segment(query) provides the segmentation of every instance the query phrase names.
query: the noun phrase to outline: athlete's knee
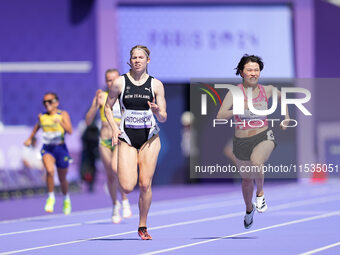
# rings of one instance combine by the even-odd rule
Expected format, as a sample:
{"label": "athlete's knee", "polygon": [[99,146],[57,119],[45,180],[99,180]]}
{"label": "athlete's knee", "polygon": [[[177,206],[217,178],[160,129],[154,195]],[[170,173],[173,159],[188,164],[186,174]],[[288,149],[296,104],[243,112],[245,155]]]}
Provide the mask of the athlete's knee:
{"label": "athlete's knee", "polygon": [[122,191],[127,194],[132,192],[134,189],[135,185],[131,183],[128,183],[124,184],[120,184]]}
{"label": "athlete's knee", "polygon": [[60,183],[64,183],[67,182],[66,174],[58,174],[58,178],[60,182]]}
{"label": "athlete's knee", "polygon": [[55,171],[53,170],[55,169],[46,169],[46,174],[49,176],[54,176]]}
{"label": "athlete's knee", "polygon": [[60,177],[59,180],[60,184],[67,184],[68,182],[66,177]]}
{"label": "athlete's knee", "polygon": [[253,166],[260,167],[264,164],[264,160],[259,158],[252,158],[251,161]]}
{"label": "athlete's knee", "polygon": [[253,180],[254,182],[253,178],[242,178],[242,183],[245,184],[253,184]]}
{"label": "athlete's knee", "polygon": [[139,183],[140,190],[143,192],[146,192],[150,190],[151,188],[151,182],[148,180],[140,180]]}
{"label": "athlete's knee", "polygon": [[113,184],[115,180],[115,178],[113,174],[114,173],[110,173],[108,174],[107,175],[107,180],[108,184]]}
{"label": "athlete's knee", "polygon": [[122,191],[126,194],[127,194],[131,193],[134,189],[134,187],[132,186],[130,187],[128,187],[122,188]]}

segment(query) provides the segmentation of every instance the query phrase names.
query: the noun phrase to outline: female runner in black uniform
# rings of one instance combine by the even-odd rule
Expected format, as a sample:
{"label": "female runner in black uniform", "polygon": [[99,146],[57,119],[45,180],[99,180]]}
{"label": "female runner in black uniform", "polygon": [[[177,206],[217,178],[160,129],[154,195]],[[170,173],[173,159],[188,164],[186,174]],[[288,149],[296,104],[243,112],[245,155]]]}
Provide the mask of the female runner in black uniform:
{"label": "female runner in black uniform", "polygon": [[[154,115],[159,122],[165,122],[167,117],[163,83],[147,74],[147,65],[150,61],[150,52],[146,46],[137,45],[130,50],[130,71],[116,79],[110,88],[108,97],[105,106],[105,114],[113,132],[113,145],[118,144],[118,137],[120,141],[118,147],[118,178],[121,186],[124,192],[128,193],[132,191],[137,183],[138,174],[137,167],[139,167],[139,185],[140,189],[139,206],[140,215],[138,233],[142,240],[149,240],[153,238],[148,234],[146,226],[147,216],[151,204],[152,196],[151,185],[156,166],[158,156],[161,146],[158,134],[159,130]],[[118,98],[119,99],[122,113],[120,128],[116,125],[112,111],[112,107]]]}

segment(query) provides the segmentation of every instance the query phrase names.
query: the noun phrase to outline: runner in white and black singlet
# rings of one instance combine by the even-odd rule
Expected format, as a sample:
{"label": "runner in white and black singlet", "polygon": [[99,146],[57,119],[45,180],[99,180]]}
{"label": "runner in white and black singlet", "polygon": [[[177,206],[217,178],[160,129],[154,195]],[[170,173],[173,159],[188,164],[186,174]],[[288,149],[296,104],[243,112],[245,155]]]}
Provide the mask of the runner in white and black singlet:
{"label": "runner in white and black singlet", "polygon": [[154,81],[154,77],[149,76],[145,83],[139,86],[134,85],[129,78],[127,74],[124,74],[124,82],[122,90],[123,92],[120,96],[120,102],[123,114],[122,119],[120,126],[120,129],[122,132],[119,139],[131,145],[137,149],[140,149],[145,142],[151,138],[151,137],[159,132],[159,129],[152,112],[147,102],[153,102],[154,98],[154,94],[152,86]]}
{"label": "runner in white and black singlet", "polygon": [[[139,170],[139,185],[140,189],[139,206],[140,213],[138,233],[142,240],[148,240],[152,239],[147,230],[146,224],[148,212],[151,204],[152,196],[151,185],[157,162],[159,152],[161,147],[160,140],[158,135],[159,129],[156,123],[155,116],[159,122],[165,122],[167,118],[165,97],[163,84],[158,80],[152,77],[147,74],[147,66],[150,61],[150,50],[145,46],[137,45],[130,50],[130,71],[126,74],[117,78],[109,90],[109,94],[105,106],[105,115],[112,129],[112,139],[113,145],[118,144],[118,180],[124,192],[128,193],[132,191],[137,183],[138,175],[137,167]],[[115,104],[116,100],[120,100],[122,117],[119,129],[116,124],[112,112],[112,106]]]}

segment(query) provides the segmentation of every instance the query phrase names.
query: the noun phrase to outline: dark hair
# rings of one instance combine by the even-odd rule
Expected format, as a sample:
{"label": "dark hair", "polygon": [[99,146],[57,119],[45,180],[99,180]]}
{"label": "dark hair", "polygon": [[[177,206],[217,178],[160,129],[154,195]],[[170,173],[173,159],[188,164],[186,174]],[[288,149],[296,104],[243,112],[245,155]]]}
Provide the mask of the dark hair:
{"label": "dark hair", "polygon": [[57,94],[53,92],[48,92],[44,94],[44,96],[49,95],[53,95],[56,100],[59,101],[59,98]]}
{"label": "dark hair", "polygon": [[258,56],[245,54],[241,59],[238,64],[236,68],[235,67],[236,73],[236,75],[240,75],[240,72],[243,71],[245,65],[249,62],[254,62],[259,64],[260,70],[261,71],[263,70],[264,66],[264,64],[261,58],[261,57]]}

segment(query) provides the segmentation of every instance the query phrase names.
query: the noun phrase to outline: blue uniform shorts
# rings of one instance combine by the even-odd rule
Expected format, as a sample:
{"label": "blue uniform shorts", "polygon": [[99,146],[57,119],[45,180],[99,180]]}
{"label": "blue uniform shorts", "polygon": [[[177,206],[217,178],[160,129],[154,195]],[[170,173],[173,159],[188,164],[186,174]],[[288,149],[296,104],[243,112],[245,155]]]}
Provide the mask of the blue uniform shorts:
{"label": "blue uniform shorts", "polygon": [[51,154],[55,159],[57,168],[66,168],[69,166],[69,162],[71,158],[69,154],[68,150],[65,144],[56,145],[52,145],[44,144],[41,150],[41,154],[42,156],[46,154],[47,153]]}

